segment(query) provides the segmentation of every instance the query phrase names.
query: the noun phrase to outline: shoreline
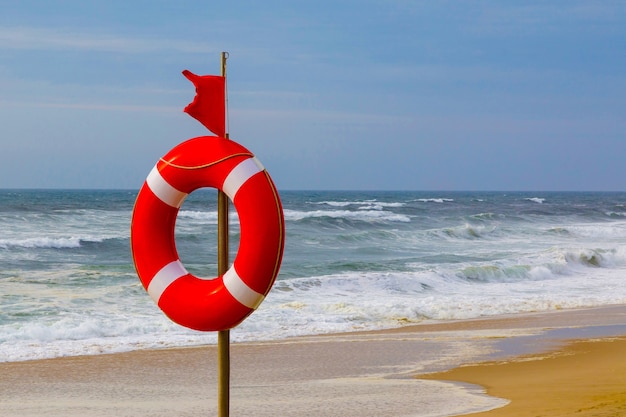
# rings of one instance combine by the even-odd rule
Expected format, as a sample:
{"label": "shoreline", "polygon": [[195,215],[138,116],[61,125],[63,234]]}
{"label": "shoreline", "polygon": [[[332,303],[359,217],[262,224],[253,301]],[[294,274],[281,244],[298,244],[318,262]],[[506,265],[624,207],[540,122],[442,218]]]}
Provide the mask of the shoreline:
{"label": "shoreline", "polygon": [[508,360],[469,364],[446,371],[415,377],[419,379],[445,380],[475,384],[484,388],[487,394],[509,402],[502,407],[491,410],[464,415],[475,417],[508,417],[567,416],[590,417],[626,415],[626,361],[623,356],[626,351],[626,336],[576,340],[559,349],[539,354],[517,356]]}
{"label": "shoreline", "polygon": [[[401,416],[450,416],[490,409],[503,410],[506,395],[486,396],[483,388],[431,379],[443,374],[432,373],[468,369],[468,364],[514,361],[510,358],[566,350],[571,340],[609,339],[626,335],[626,305],[496,317],[440,323],[425,323],[384,330],[301,337],[273,341],[236,343],[231,345],[231,415],[350,416],[388,415]],[[215,414],[217,400],[217,347],[212,346],[173,348],[98,355],[0,363],[0,414],[4,416],[154,416]],[[428,380],[416,377],[428,373]],[[542,367],[544,361],[532,361]]]}

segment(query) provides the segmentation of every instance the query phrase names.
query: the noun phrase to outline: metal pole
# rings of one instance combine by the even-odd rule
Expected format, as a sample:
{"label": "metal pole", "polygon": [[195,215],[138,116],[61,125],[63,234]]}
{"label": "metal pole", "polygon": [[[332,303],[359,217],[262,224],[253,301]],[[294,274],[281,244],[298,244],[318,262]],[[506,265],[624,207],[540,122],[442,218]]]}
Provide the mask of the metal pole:
{"label": "metal pole", "polygon": [[[230,349],[229,342],[230,330],[218,331],[218,417],[229,417],[230,383]],[[218,275],[223,275],[227,270],[229,266],[229,244],[228,217],[229,203],[227,195],[223,191],[218,191],[218,201],[217,205],[218,215]],[[226,77],[226,60],[228,57],[228,52],[221,52],[221,75]],[[224,135],[228,139],[228,132]]]}

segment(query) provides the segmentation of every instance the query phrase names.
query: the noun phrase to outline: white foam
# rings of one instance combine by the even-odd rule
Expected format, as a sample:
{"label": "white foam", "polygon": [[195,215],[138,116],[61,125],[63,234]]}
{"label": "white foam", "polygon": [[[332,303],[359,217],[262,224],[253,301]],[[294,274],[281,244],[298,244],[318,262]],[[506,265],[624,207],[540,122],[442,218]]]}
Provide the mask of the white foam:
{"label": "white foam", "polygon": [[178,218],[186,218],[195,220],[202,221],[213,224],[217,224],[217,211],[204,211],[184,210],[180,210],[178,214]]}
{"label": "white foam", "polygon": [[361,201],[323,201],[310,203],[317,205],[327,205],[335,207],[339,207],[358,206],[361,208],[374,206],[375,207],[387,207],[391,208],[398,207],[403,207],[407,204],[403,202],[384,202],[376,200],[363,200]]}
{"label": "white foam", "polygon": [[66,248],[77,248],[81,246],[81,241],[99,242],[103,240],[98,238],[64,237],[31,237],[33,238],[17,239],[0,239],[0,248],[20,247],[23,248],[55,248],[59,249]]}
{"label": "white foam", "polygon": [[[626,221],[622,218],[601,218],[607,207],[590,214],[556,214],[548,216],[519,214],[508,205],[485,206],[459,198],[455,204],[439,198],[416,202],[416,195],[405,203],[351,198],[347,201],[330,201],[308,204],[299,199],[285,210],[287,241],[283,265],[278,281],[258,310],[231,333],[233,341],[278,339],[292,336],[394,327],[424,320],[447,320],[536,311],[626,303]],[[0,361],[109,352],[154,347],[184,346],[215,343],[215,335],[191,331],[172,324],[153,303],[136,277],[128,249],[130,207],[118,212],[79,209],[65,214],[20,212],[9,219],[0,218],[0,244],[2,312],[0,316]],[[196,237],[207,233],[204,225],[217,223],[215,211],[191,201],[189,209],[179,211],[177,243],[194,256],[189,268],[212,268],[211,247]],[[233,226],[231,252],[236,252],[237,233]],[[511,203],[517,207],[521,200],[517,195]],[[214,240],[213,228],[209,227],[209,239]],[[102,245],[92,245],[88,242],[106,242]]]}
{"label": "white foam", "polygon": [[[438,320],[466,319],[493,315],[617,304],[626,302],[626,288],[623,284],[624,266],[607,268],[592,266],[563,258],[560,264],[554,257],[564,252],[544,253],[547,263],[521,269],[526,276],[519,278],[503,269],[490,275],[488,267],[482,274],[482,282],[472,282],[456,273],[462,266],[407,272],[359,272],[279,280],[259,309],[232,333],[233,341],[281,339],[285,337],[394,327],[427,319]],[[40,304],[40,308],[50,308],[51,315],[41,315],[25,320],[5,316],[4,324],[0,325],[0,362],[70,355],[95,354],[146,348],[198,345],[215,342],[215,334],[196,332],[174,325],[154,305],[134,277],[129,273],[124,285],[104,286],[81,292],[79,287],[63,293],[53,286],[41,288],[32,300],[21,298],[20,305],[37,307],[36,301],[48,299],[55,305]],[[3,294],[19,291],[19,282],[13,281],[0,286]],[[39,280],[46,278],[51,282],[59,278],[41,273]],[[120,311],[120,302],[126,307]]]}
{"label": "white foam", "polygon": [[322,218],[327,217],[329,218],[353,220],[371,222],[381,222],[385,221],[396,222],[410,222],[411,218],[407,215],[394,213],[389,211],[377,210],[361,210],[357,211],[345,210],[322,210],[302,211],[285,209],[284,211],[285,219],[289,221],[296,221],[311,218]]}
{"label": "white foam", "polygon": [[421,199],[417,199],[416,201],[428,203],[430,202],[435,203],[440,203],[453,202],[454,200],[455,199],[445,198],[419,198]]}
{"label": "white foam", "polygon": [[542,204],[545,200],[545,198],[533,197],[529,197],[531,198],[525,198],[525,200],[533,202],[540,204]]}

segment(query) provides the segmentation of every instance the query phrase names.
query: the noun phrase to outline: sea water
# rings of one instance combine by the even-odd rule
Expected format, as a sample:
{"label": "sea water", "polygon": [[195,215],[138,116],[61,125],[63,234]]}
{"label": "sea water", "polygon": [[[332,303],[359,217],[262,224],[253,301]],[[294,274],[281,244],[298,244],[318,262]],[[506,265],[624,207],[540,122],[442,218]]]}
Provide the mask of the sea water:
{"label": "sea water", "polygon": [[[233,341],[271,340],[293,336],[397,327],[412,323],[626,303],[626,193],[506,192],[427,192],[281,191],[286,223],[286,245],[282,267],[275,285],[260,308],[230,334]],[[188,330],[169,321],[146,293],[136,275],[129,247],[131,214],[137,191],[35,190],[0,190],[0,362],[63,356],[106,353],[151,348],[216,344],[216,334]],[[176,227],[176,243],[181,259],[189,271],[202,276],[216,275],[217,230],[216,191],[202,190],[192,193],[179,212]],[[239,229],[236,211],[230,207],[231,261],[236,256]]]}

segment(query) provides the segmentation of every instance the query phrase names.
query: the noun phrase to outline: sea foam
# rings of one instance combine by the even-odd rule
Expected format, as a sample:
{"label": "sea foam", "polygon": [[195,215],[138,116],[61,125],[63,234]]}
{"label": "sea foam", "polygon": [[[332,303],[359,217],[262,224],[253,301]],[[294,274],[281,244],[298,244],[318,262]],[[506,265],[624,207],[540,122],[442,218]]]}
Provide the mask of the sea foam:
{"label": "sea foam", "polygon": [[[612,213],[624,211],[626,193],[505,193],[349,192],[288,192],[281,193],[286,225],[286,247],[277,282],[257,311],[231,332],[232,341],[269,340],[312,334],[386,328],[427,321],[462,319],[527,312],[626,303],[626,221]],[[137,349],[215,344],[216,334],[197,332],[176,326],[157,308],[137,278],[129,248],[129,228],[135,194],[125,191],[32,191],[4,196],[0,190],[0,312],[0,362],[69,355],[95,354]],[[185,203],[176,221],[176,244],[186,265],[200,272],[214,267],[216,240],[216,200],[212,193],[195,193]],[[234,212],[231,218],[231,261],[236,254],[240,233]]]}

